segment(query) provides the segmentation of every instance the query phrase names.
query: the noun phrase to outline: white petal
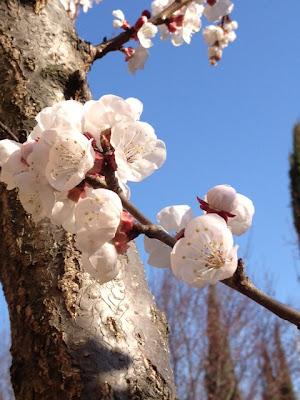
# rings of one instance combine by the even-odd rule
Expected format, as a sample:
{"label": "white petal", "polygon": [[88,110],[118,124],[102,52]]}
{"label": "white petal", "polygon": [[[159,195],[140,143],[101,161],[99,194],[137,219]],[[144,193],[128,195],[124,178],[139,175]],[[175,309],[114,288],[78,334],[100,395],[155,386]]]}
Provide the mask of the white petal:
{"label": "white petal", "polygon": [[220,41],[223,40],[224,36],[224,32],[222,28],[218,26],[210,25],[203,30],[203,36],[206,43],[210,46],[216,45],[215,44],[215,43]]}
{"label": "white petal", "polygon": [[186,227],[186,226],[193,218],[193,211],[189,206],[185,205],[175,205],[163,208],[157,215],[157,220],[160,225],[169,232],[178,232],[182,229]]}
{"label": "white petal", "polygon": [[162,268],[166,268],[170,267],[170,263],[171,247],[168,246],[160,241],[156,239],[151,239],[145,236],[144,241],[145,251],[150,254],[149,255],[147,262],[151,265],[155,267]]}
{"label": "white petal", "polygon": [[237,248],[233,247],[233,240],[232,235],[225,222],[222,218],[215,214],[206,214],[192,220],[187,226],[185,230],[185,236],[176,243],[171,253],[171,267],[174,274],[177,278],[184,281],[192,286],[201,287],[209,283],[216,283],[216,281],[227,278],[233,274],[237,266]]}
{"label": "white petal", "polygon": [[95,155],[90,141],[82,134],[70,131],[68,135],[58,136],[54,144],[49,153],[49,159],[45,173],[50,184],[56,189],[60,191],[70,190],[80,183],[84,178],[87,171],[88,171],[93,167]]}
{"label": "white petal", "polygon": [[209,21],[216,21],[229,14],[232,12],[234,6],[231,1],[232,0],[217,0],[217,2],[212,6],[208,5],[205,7],[204,14]]}
{"label": "white petal", "polygon": [[122,10],[118,9],[116,11],[115,9],[112,13],[113,16],[118,19],[122,21],[126,20],[125,19],[125,16]]}
{"label": "white petal", "polygon": [[127,101],[120,97],[112,95],[106,95],[101,97],[98,101],[90,101],[85,104],[84,109],[84,132],[88,132],[93,135],[96,140],[97,146],[101,149],[100,138],[101,132],[113,126],[121,121],[135,121],[136,117],[136,112]]}
{"label": "white petal", "polygon": [[122,27],[123,26],[123,22],[117,19],[113,20],[113,28],[118,29]]}
{"label": "white petal", "polygon": [[13,153],[21,148],[21,144],[9,139],[3,139],[5,140],[0,140],[0,167],[1,167],[6,163],[9,158]]}
{"label": "white petal", "polygon": [[84,271],[88,272],[92,277],[96,279],[102,284],[112,280],[118,275],[120,268],[117,258],[117,253],[114,246],[112,244],[106,243],[101,247],[94,253],[89,257],[83,253],[82,258],[82,262]]}
{"label": "white petal", "polygon": [[135,120],[139,120],[141,115],[143,111],[143,103],[139,100],[135,98],[131,97],[132,98],[127,98],[126,101],[130,106],[133,114],[135,118]]}
{"label": "white petal", "polygon": [[100,234],[106,231],[102,230],[98,230],[90,228],[86,229],[82,229],[78,232],[75,235],[75,245],[79,251],[80,250],[83,254],[84,252],[88,257],[94,253],[105,243],[106,243],[106,238],[112,236],[110,235],[102,235]]}
{"label": "white petal", "polygon": [[82,127],[82,119],[83,105],[75,100],[67,100],[54,104],[53,106],[44,108],[36,117],[39,132],[33,133],[31,139],[35,139],[40,136],[43,131],[51,129],[61,129],[65,130],[71,127],[77,130],[81,131]]}
{"label": "white petal", "polygon": [[75,221],[75,213],[74,215],[76,203],[71,200],[67,198],[59,199],[56,196],[56,201],[53,207],[51,214],[51,222],[59,226],[61,225],[67,232],[73,233],[73,234],[77,232]]}
{"label": "white petal", "polygon": [[255,210],[253,203],[250,199],[243,195],[238,193],[237,196],[237,203],[236,207],[231,212],[236,216],[233,218],[228,218],[228,225],[231,229],[232,233],[236,235],[240,235],[246,232],[251,226],[253,217]]}
{"label": "white petal", "polygon": [[128,64],[128,69],[130,73],[134,74],[137,70],[142,69],[144,69],[144,66],[148,58],[149,54],[149,52],[143,46],[139,46],[135,51],[133,56],[129,59]]}
{"label": "white petal", "polygon": [[22,174],[22,178],[23,182],[22,186],[19,185],[19,198],[23,207],[27,212],[31,214],[34,221],[37,222],[45,217],[50,217],[55,202],[55,198],[53,188],[49,185],[40,185],[35,181],[35,177],[31,174],[27,172]]}
{"label": "white petal", "polygon": [[122,210],[122,204],[118,195],[110,190],[102,189],[88,189],[86,192],[86,197],[80,200],[77,205],[75,211],[75,219],[78,230],[83,228],[88,230],[91,229],[96,231],[97,230],[99,238],[104,242],[109,241],[114,237],[119,224]]}
{"label": "white petal", "polygon": [[21,149],[12,153],[5,163],[2,167],[1,172],[1,181],[7,184],[7,190],[15,189],[16,185],[16,181],[15,180],[17,176],[18,175],[26,171],[28,171],[28,165],[25,164],[22,160],[22,158]]}
{"label": "white petal", "polygon": [[149,124],[138,121],[133,124],[121,124],[116,126],[112,129],[111,142],[115,150],[115,155],[118,168],[118,174],[121,179],[126,182],[127,180],[136,182],[140,181],[151,174],[164,163],[166,156],[165,144],[156,137],[154,130]]}
{"label": "white petal", "polygon": [[153,44],[151,40],[157,33],[158,29],[155,25],[149,22],[144,23],[137,33],[137,36],[140,42],[141,46],[147,49],[148,48],[152,47]]}

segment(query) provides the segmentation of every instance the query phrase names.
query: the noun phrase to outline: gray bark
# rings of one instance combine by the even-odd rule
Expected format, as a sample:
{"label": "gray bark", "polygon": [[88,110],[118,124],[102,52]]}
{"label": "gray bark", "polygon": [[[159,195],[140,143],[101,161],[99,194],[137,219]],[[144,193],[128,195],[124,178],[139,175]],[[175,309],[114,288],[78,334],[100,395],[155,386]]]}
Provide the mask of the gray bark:
{"label": "gray bark", "polygon": [[[121,272],[118,278],[102,286],[81,271],[79,254],[74,247],[72,236],[43,220],[37,227],[19,205],[16,192],[8,192],[1,185],[0,204],[1,211],[0,236],[0,277],[9,307],[12,335],[12,381],[16,399],[28,400],[35,399],[166,399],[174,398],[173,376],[170,370],[165,318],[157,309],[145,281],[144,272],[134,245],[130,247],[127,255],[120,258]],[[34,116],[44,107],[66,98],[87,99],[89,94],[85,79],[90,63],[88,45],[79,40],[70,21],[58,0],[49,1],[47,6],[41,1],[0,1],[0,120],[23,140],[34,124]],[[6,136],[2,131],[1,138]]]}

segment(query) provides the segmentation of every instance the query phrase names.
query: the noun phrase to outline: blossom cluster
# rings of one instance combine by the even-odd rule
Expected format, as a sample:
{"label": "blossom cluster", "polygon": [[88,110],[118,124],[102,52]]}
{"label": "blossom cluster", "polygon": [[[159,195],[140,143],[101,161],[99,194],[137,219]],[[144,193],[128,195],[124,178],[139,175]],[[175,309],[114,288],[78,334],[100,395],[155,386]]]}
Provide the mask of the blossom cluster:
{"label": "blossom cluster", "polygon": [[[103,283],[113,279],[119,272],[118,254],[124,254],[128,248],[128,243],[142,231],[132,215],[124,209],[118,193],[123,192],[122,200],[128,205],[129,190],[127,182],[139,182],[150,175],[164,163],[166,156],[165,143],[158,139],[152,126],[139,120],[144,106],[135,98],[124,99],[110,94],[96,100],[87,101],[84,105],[74,100],[63,101],[42,110],[36,117],[37,123],[24,144],[7,139],[0,140],[0,181],[6,184],[8,190],[17,189],[20,202],[36,223],[46,217],[54,224],[61,226],[68,232],[75,235],[75,245],[82,254],[82,269]],[[247,231],[252,223],[254,208],[252,201],[228,185],[218,185],[209,190],[203,199],[197,197],[203,215],[194,217],[191,208],[184,204],[164,208],[157,215],[158,224],[169,234],[173,234],[176,242],[173,249],[157,239],[145,237],[145,248],[149,255],[148,263],[156,267],[169,267],[175,276],[193,286],[200,287],[232,276],[237,266],[237,248],[234,244],[233,235],[240,235]]]}
{"label": "blossom cluster", "polygon": [[[139,44],[137,48],[129,47],[120,48],[125,55],[125,61],[128,62],[128,69],[132,73],[139,69],[143,69],[146,61],[149,55],[149,49],[153,44],[152,40],[159,31],[161,40],[170,39],[174,46],[179,46],[185,43],[190,44],[193,35],[201,30],[202,24],[202,15],[210,22],[214,22],[216,24],[207,26],[203,31],[204,40],[209,46],[208,52],[210,62],[213,66],[221,59],[224,48],[236,39],[235,31],[237,27],[236,21],[232,21],[229,16],[233,9],[233,3],[229,0],[194,0],[181,7],[178,11],[173,12],[171,16],[163,15],[164,11],[175,1],[171,0],[153,0],[151,6],[152,12],[145,10],[133,26],[128,23],[122,10],[114,10],[113,13],[114,18],[113,23],[114,28],[120,28],[126,31],[130,29],[132,39],[136,40]],[[158,28],[152,21],[158,15],[162,16],[164,23],[160,24]]]}
{"label": "blossom cluster", "polygon": [[126,245],[129,240],[129,232],[133,224],[133,219],[123,208],[119,196],[113,191],[101,188],[95,189],[89,185],[87,178],[92,177],[100,179],[106,176],[108,170],[117,180],[125,195],[129,196],[127,181],[139,182],[151,174],[162,165],[166,157],[165,143],[158,139],[152,126],[139,120],[144,106],[138,99],[130,98],[125,100],[117,96],[107,95],[96,101],[92,100],[84,104],[71,100],[58,103],[41,111],[36,118],[37,123],[24,144],[7,139],[0,141],[0,163],[1,171],[0,180],[6,184],[8,190],[17,188],[20,201],[26,211],[32,215],[33,220],[37,222],[46,216],[53,223],[75,235],[76,246],[82,253],[83,268],[102,282],[112,279],[118,272],[117,254],[126,251]]}
{"label": "blossom cluster", "polygon": [[[75,18],[78,13],[79,8],[82,7],[83,11],[86,12],[93,6],[93,0],[60,0],[61,3],[70,16],[71,18]],[[100,4],[101,0],[94,0],[97,1],[95,2]]]}
{"label": "blossom cluster", "polygon": [[158,222],[166,231],[176,234],[177,241],[173,249],[155,239],[145,238],[145,249],[149,254],[148,263],[156,267],[169,267],[176,277],[194,287],[201,287],[207,284],[214,284],[218,281],[231,277],[237,268],[237,251],[238,247],[234,244],[233,235],[240,235],[246,232],[251,226],[254,213],[254,207],[252,201],[244,195],[237,193],[235,189],[227,185],[218,185],[208,191],[204,199],[198,199],[201,208],[205,214],[194,218],[190,206],[180,205],[163,208],[157,215]]}

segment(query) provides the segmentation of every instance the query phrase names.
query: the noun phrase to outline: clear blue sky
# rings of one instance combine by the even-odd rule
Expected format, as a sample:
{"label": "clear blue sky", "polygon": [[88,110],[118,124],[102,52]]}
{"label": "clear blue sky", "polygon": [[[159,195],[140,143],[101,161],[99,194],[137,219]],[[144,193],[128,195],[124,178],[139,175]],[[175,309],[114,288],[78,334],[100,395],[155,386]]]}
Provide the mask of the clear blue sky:
{"label": "clear blue sky", "polygon": [[[292,0],[288,2],[260,0],[244,1],[236,0],[233,16],[239,23],[238,40],[225,50],[223,59],[217,68],[210,67],[207,58],[207,49],[200,34],[195,35],[191,45],[175,48],[168,42],[156,41],[144,71],[140,71],[134,76],[129,74],[121,53],[111,53],[94,65],[88,78],[95,98],[108,93],[141,99],[145,105],[142,119],[155,127],[158,136],[166,142],[168,153],[167,161],[163,168],[141,183],[132,186],[132,200],[152,219],[162,207],[172,204],[191,204],[197,213],[196,195],[202,195],[212,186],[222,183],[228,183],[253,200],[256,207],[254,223],[250,233],[240,240],[240,255],[247,253],[249,258],[248,271],[261,284],[266,273],[273,282],[278,300],[299,302],[299,283],[296,278],[296,269],[300,270],[299,257],[291,213],[288,172],[292,127],[300,116],[300,33],[299,26],[300,0]],[[96,44],[105,36],[110,37],[113,33],[111,11],[121,7],[129,21],[134,22],[141,10],[149,7],[150,1],[126,1],[104,0],[87,14],[81,14],[77,24],[80,36]],[[0,299],[0,309],[3,310],[3,300]]]}

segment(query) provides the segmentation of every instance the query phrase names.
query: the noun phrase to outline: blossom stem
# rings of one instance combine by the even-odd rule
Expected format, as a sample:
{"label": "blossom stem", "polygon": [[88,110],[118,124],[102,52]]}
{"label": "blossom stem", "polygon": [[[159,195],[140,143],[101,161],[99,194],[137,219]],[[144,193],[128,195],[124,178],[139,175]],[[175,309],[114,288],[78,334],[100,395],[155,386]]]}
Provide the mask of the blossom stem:
{"label": "blossom stem", "polygon": [[163,228],[158,225],[152,224],[148,225],[136,224],[135,227],[140,234],[145,234],[147,237],[157,239],[171,247],[175,246],[176,240],[176,239],[167,233]]}

